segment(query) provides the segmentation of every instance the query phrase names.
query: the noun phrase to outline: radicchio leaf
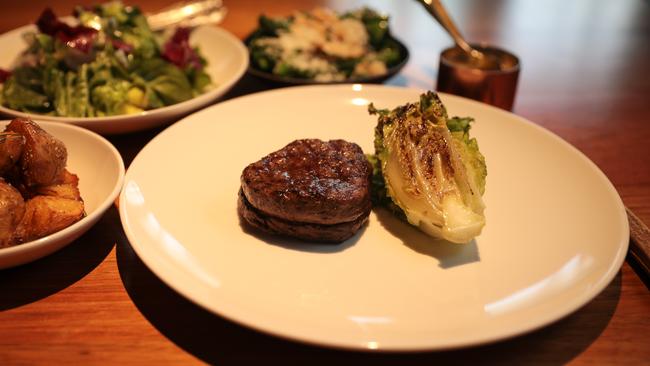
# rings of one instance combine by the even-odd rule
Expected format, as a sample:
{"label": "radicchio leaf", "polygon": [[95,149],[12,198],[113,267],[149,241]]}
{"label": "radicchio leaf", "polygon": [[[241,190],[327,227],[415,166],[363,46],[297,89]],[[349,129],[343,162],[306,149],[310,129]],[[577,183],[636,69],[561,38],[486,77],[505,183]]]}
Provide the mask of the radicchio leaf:
{"label": "radicchio leaf", "polygon": [[88,53],[92,48],[93,44],[98,32],[97,30],[89,27],[81,26],[81,25],[73,27],[59,20],[51,8],[46,8],[42,13],[36,23],[39,30],[43,33],[55,37],[68,46],[83,52]]}
{"label": "radicchio leaf", "polygon": [[163,58],[181,68],[190,67],[200,70],[203,66],[200,58],[193,48],[191,48],[189,42],[190,28],[180,27],[176,29],[174,34],[165,44],[163,48]]}
{"label": "radicchio leaf", "polygon": [[134,47],[131,45],[123,41],[122,41],[118,39],[112,38],[110,40],[115,50],[121,50],[128,54],[133,52]]}

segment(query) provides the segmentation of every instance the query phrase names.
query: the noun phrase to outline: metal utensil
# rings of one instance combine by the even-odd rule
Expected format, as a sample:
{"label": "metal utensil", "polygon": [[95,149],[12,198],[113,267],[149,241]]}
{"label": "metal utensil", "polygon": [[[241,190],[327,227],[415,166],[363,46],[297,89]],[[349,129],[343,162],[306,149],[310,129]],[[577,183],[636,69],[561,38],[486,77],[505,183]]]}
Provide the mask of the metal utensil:
{"label": "metal utensil", "polygon": [[478,50],[470,45],[461,34],[442,4],[439,0],[417,0],[438,22],[448,33],[452,38],[457,46],[464,51],[467,56],[467,66],[474,68],[486,70],[494,69],[499,70],[499,60]]}
{"label": "metal utensil", "polygon": [[221,0],[197,0],[199,1],[182,2],[174,4],[157,13],[148,16],[147,19],[151,29],[155,31],[159,31],[172,26],[182,26],[190,28],[206,24],[216,24],[222,21],[227,13],[227,9]]}

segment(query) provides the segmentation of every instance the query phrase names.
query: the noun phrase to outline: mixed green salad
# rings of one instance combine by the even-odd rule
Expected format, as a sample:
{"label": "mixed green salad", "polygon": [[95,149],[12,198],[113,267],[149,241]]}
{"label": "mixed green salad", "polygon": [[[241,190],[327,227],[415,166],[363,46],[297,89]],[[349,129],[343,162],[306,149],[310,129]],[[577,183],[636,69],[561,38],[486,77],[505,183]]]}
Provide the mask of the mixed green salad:
{"label": "mixed green salad", "polygon": [[468,242],[480,233],[485,223],[483,196],[487,173],[486,163],[475,138],[470,138],[471,118],[448,117],[445,108],[435,92],[421,94],[419,102],[406,104],[391,110],[378,110],[371,104],[368,112],[379,115],[375,135],[375,154],[369,157],[373,170],[373,204],[389,208],[398,216],[432,236],[458,243]]}
{"label": "mixed green salad", "polygon": [[259,19],[259,26],[247,41],[251,57],[252,66],[261,71],[285,77],[314,80],[320,82],[342,81],[352,79],[385,75],[388,69],[404,60],[401,45],[389,34],[388,17],[381,15],[372,9],[366,8],[340,14],[325,8],[318,8],[308,12],[296,12],[288,17],[272,18],[262,15]]}
{"label": "mixed green salad", "polygon": [[211,86],[211,79],[204,70],[206,62],[189,43],[190,29],[178,28],[166,41],[151,30],[144,15],[138,8],[124,5],[119,2],[111,2],[91,7],[77,7],[74,12],[78,25],[72,26],[58,19],[51,9],[46,9],[36,22],[39,32],[31,32],[25,35],[28,45],[27,49],[19,58],[13,71],[0,70],[0,80],[2,87],[0,103],[8,108],[29,113],[74,117],[98,117],[125,114],[132,114],[181,102],[204,92]]}

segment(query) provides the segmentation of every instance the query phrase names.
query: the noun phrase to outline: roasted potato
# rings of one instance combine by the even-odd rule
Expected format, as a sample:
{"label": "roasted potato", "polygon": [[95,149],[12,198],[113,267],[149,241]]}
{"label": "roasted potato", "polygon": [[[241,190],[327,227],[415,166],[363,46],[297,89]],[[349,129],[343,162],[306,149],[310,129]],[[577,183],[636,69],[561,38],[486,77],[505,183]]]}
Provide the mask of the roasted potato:
{"label": "roasted potato", "polygon": [[32,187],[49,185],[59,178],[65,168],[67,160],[67,151],[65,145],[59,140],[55,138],[44,130],[34,122],[28,119],[22,118],[15,118],[7,127],[5,132],[11,132],[21,134],[25,139],[25,145],[19,163],[24,184],[28,187]]}
{"label": "roasted potato", "polygon": [[21,195],[18,190],[0,178],[0,248],[12,245],[14,233],[17,227],[24,216],[25,210],[25,203]]}
{"label": "roasted potato", "polygon": [[67,151],[65,145],[31,120],[23,118],[15,118],[0,135],[0,247],[15,245],[40,238],[66,228],[85,216],[84,205],[78,187],[79,178],[65,169],[67,161]]}

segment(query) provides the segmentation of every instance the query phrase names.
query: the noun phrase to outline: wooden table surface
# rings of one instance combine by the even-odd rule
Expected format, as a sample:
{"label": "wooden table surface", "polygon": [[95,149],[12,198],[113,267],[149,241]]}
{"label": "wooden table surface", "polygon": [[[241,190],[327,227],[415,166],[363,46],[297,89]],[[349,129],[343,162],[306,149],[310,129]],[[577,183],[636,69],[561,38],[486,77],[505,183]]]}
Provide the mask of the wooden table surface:
{"label": "wooden table surface", "polygon": [[[44,259],[17,268],[0,271],[0,365],[29,364],[128,364],[261,363],[432,364],[436,362],[464,364],[650,364],[650,294],[647,279],[628,261],[602,293],[577,312],[545,328],[517,338],[488,345],[453,351],[411,354],[371,354],[324,349],[286,341],[247,329],[203,310],[174,292],[147,269],[130,247],[121,226],[114,207],[89,232],[68,247]],[[650,223],[650,3],[640,0],[583,0],[563,1],[505,0],[501,1],[459,0],[444,2],[469,40],[493,43],[519,54],[523,66],[514,112],[558,134],[591,158],[614,184],[624,202],[646,223]],[[320,4],[343,10],[366,4],[391,14],[393,31],[410,47],[411,59],[404,71],[387,83],[431,89],[437,76],[438,53],[451,42],[443,32],[414,1],[274,1],[236,0],[226,2],[230,10],[223,27],[241,38],[254,28],[258,14],[285,15],[295,8],[308,9]],[[5,3],[0,14],[0,33],[33,21],[50,1],[40,0]],[[139,150],[162,129],[111,138],[128,165]],[[224,99],[269,88],[249,77],[244,77]],[[67,15],[74,4],[94,1],[57,1],[54,10]],[[171,1],[140,1],[145,11],[156,11]]]}

